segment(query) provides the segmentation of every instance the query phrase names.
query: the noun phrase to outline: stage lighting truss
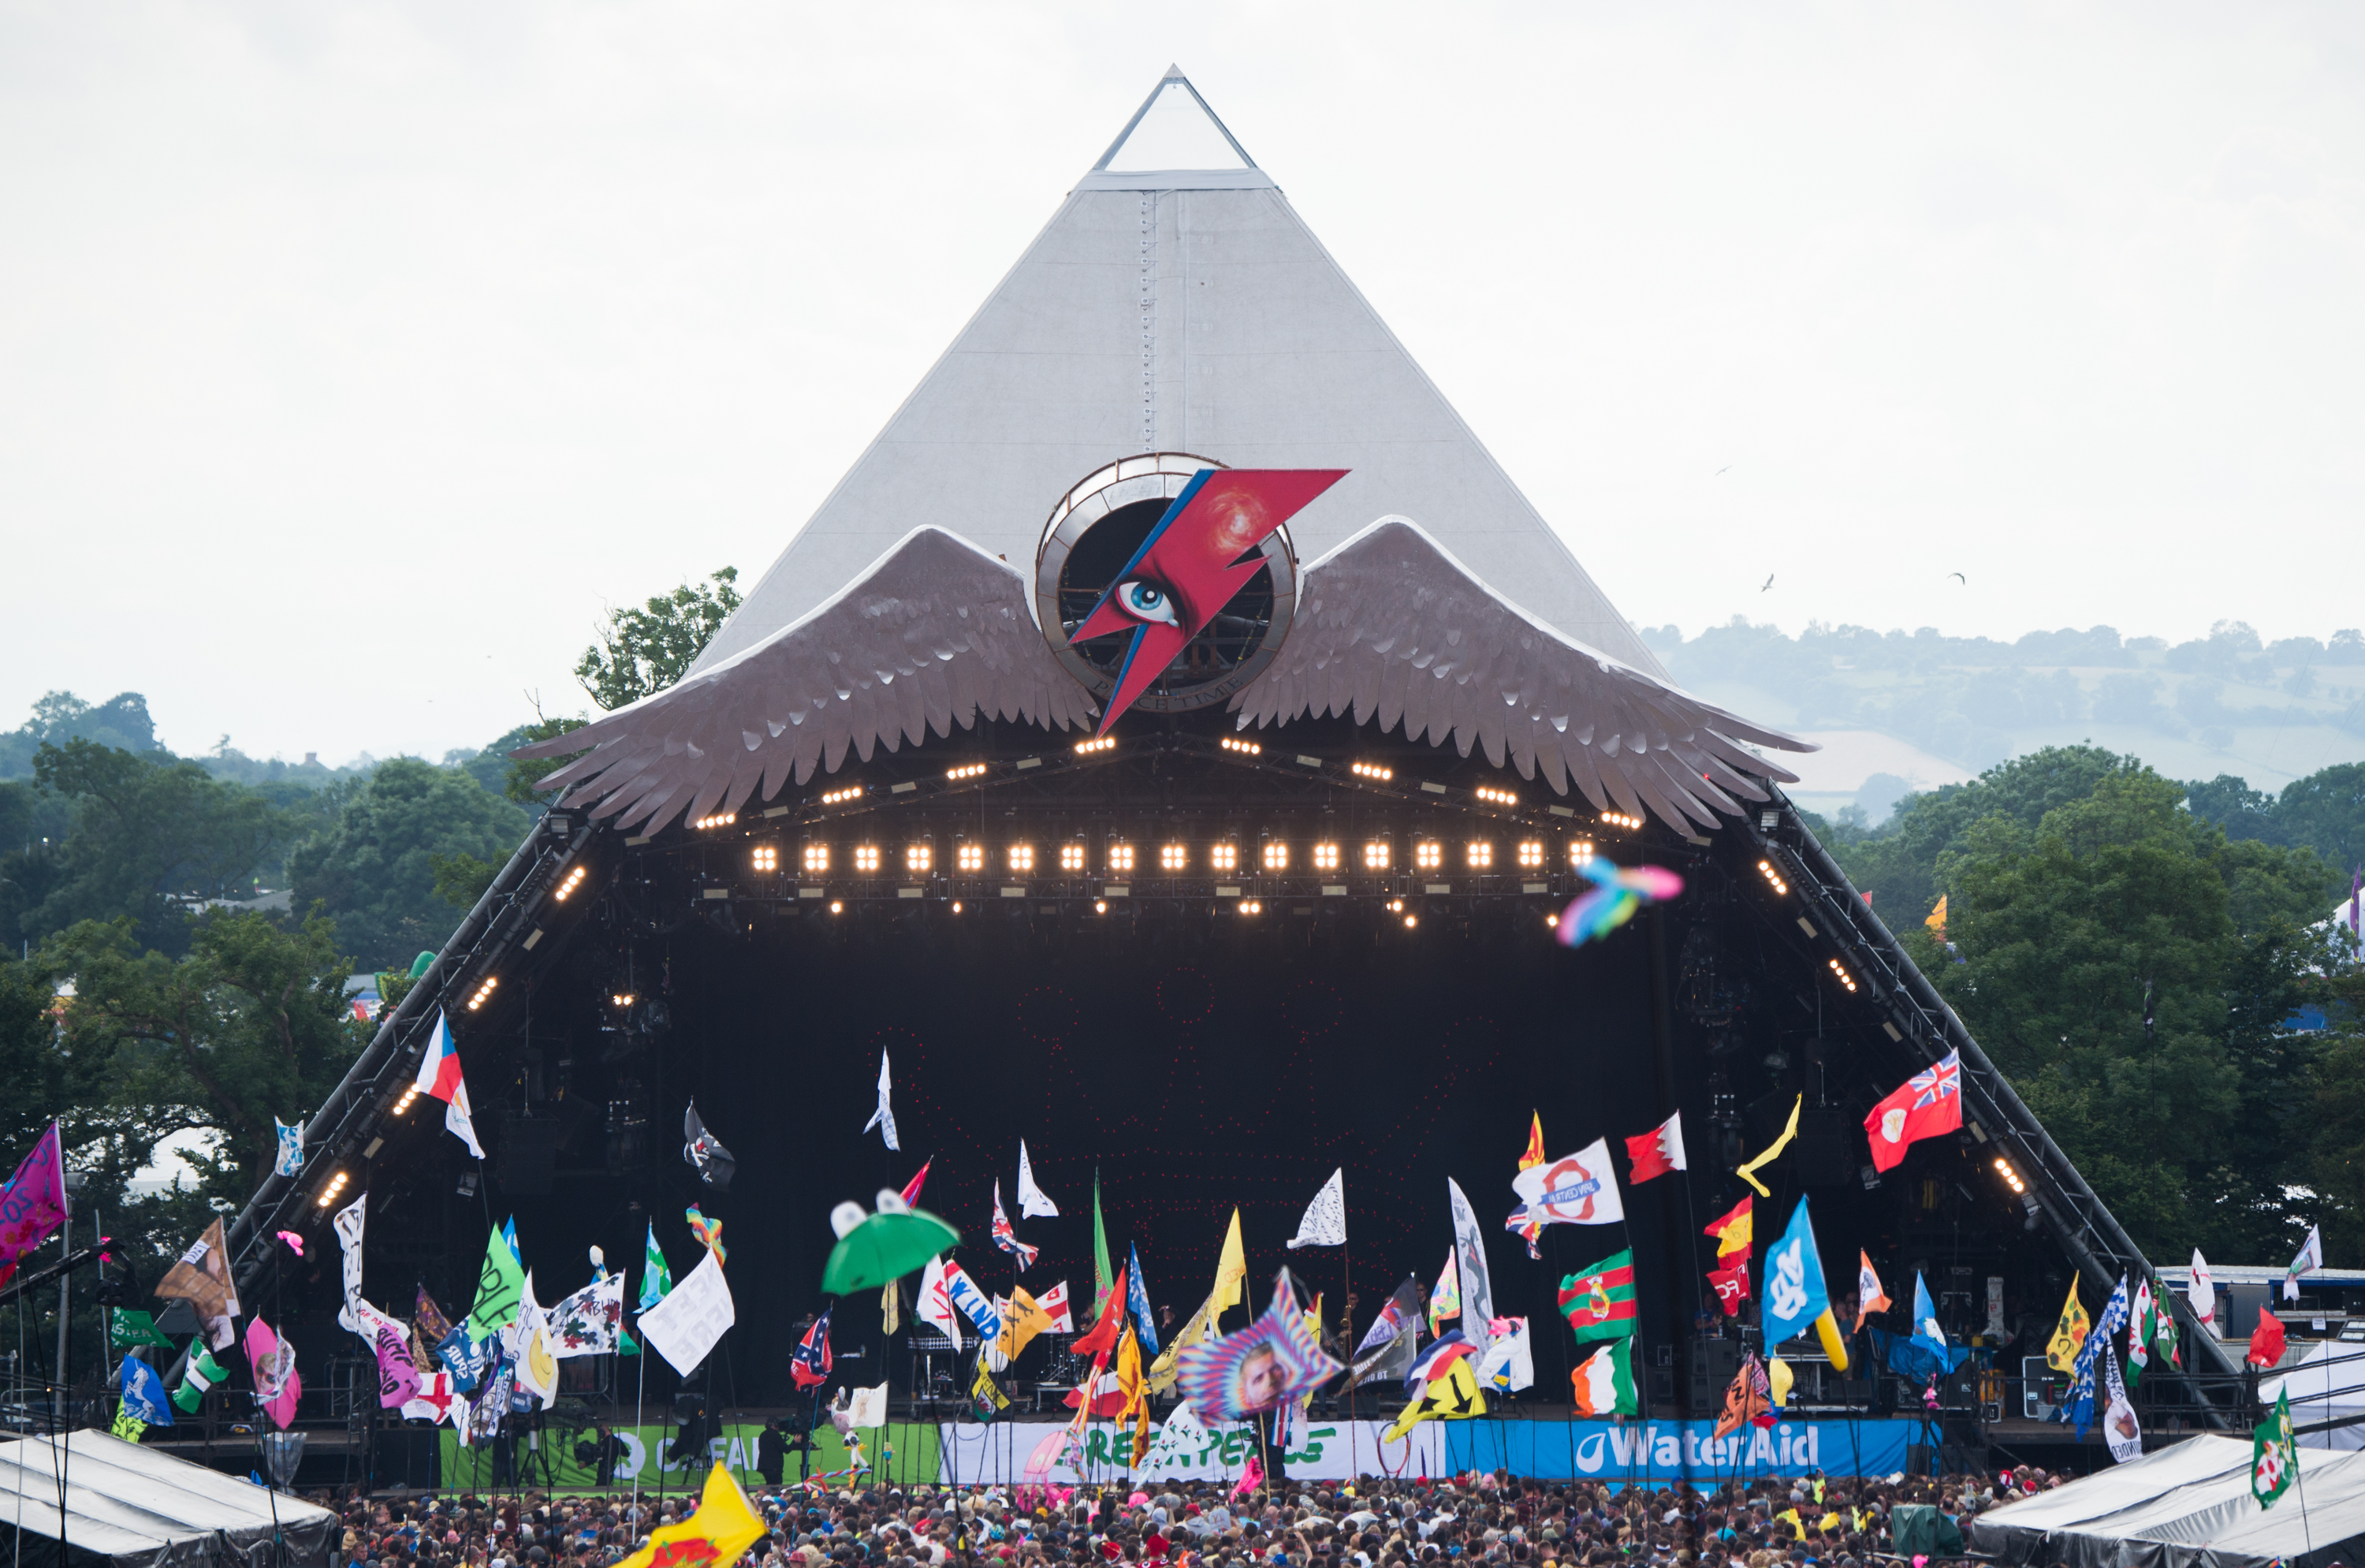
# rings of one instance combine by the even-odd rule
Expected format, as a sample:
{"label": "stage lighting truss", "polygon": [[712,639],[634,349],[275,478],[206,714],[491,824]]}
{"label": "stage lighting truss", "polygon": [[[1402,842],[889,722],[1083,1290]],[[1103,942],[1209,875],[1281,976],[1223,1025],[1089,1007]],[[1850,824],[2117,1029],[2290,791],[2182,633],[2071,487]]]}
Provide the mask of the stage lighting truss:
{"label": "stage lighting truss", "polygon": [[1031,874],[1034,870],[1036,854],[1034,845],[1024,843],[1011,845],[1007,851],[1007,868],[1014,875],[1024,876]]}
{"label": "stage lighting truss", "polygon": [[807,843],[801,849],[801,869],[808,874],[825,874],[830,868],[831,855],[828,845],[820,843]]}
{"label": "stage lighting truss", "polygon": [[1363,865],[1365,869],[1376,871],[1388,869],[1392,863],[1392,846],[1387,840],[1373,840],[1366,843],[1363,848]]}
{"label": "stage lighting truss", "polygon": [[1351,764],[1351,772],[1356,776],[1381,781],[1393,780],[1393,770],[1380,765],[1360,761]]}
{"label": "stage lighting truss", "polygon": [[1226,735],[1220,742],[1221,749],[1250,756],[1261,755],[1262,745],[1259,744]]}
{"label": "stage lighting truss", "polygon": [[1491,870],[1494,849],[1492,841],[1475,840],[1467,844],[1465,855],[1466,864],[1471,870],[1483,871]]}
{"label": "stage lighting truss", "polygon": [[317,1202],[317,1207],[325,1210],[332,1206],[346,1190],[351,1179],[349,1170],[339,1170],[321,1191]]}
{"label": "stage lighting truss", "polygon": [[555,902],[564,902],[580,884],[588,874],[588,867],[579,861],[570,868],[552,895]]}
{"label": "stage lighting truss", "polygon": [[1081,841],[1063,844],[1060,848],[1059,857],[1060,870],[1068,872],[1082,872],[1086,868],[1088,853],[1086,845]]}
{"label": "stage lighting truss", "polygon": [[838,790],[825,792],[820,796],[821,804],[827,805],[842,803],[861,799],[864,788],[858,784]]}
{"label": "stage lighting truss", "polygon": [[1517,846],[1517,861],[1521,869],[1539,869],[1543,867],[1545,858],[1545,848],[1541,840],[1521,840]]}
{"label": "stage lighting truss", "polygon": [[1077,755],[1082,756],[1096,754],[1114,750],[1117,743],[1114,736],[1103,736],[1077,743],[1073,749]]}
{"label": "stage lighting truss", "polygon": [[1262,868],[1270,875],[1287,871],[1289,861],[1289,850],[1286,842],[1268,841],[1261,846],[1261,857]]}
{"label": "stage lighting truss", "polygon": [[752,848],[750,854],[751,868],[755,872],[767,874],[777,872],[779,864],[779,852],[776,846],[757,846]]}
{"label": "stage lighting truss", "polygon": [[478,1010],[491,996],[499,982],[497,976],[487,975],[482,980],[465,1004],[467,1011],[474,1012]]}
{"label": "stage lighting truss", "polygon": [[735,812],[725,812],[696,819],[691,824],[693,830],[705,831],[734,825],[737,820]]}
{"label": "stage lighting truss", "polygon": [[854,848],[854,868],[857,873],[875,874],[880,868],[880,853],[877,845],[859,845]]}
{"label": "stage lighting truss", "polygon": [[1214,871],[1229,872],[1237,869],[1239,854],[1237,845],[1228,841],[1220,841],[1209,846],[1208,855],[1209,868]]}
{"label": "stage lighting truss", "polygon": [[1478,800],[1493,804],[1506,806],[1517,806],[1518,797],[1515,792],[1489,787],[1479,787],[1473,791]]}
{"label": "stage lighting truss", "polygon": [[958,846],[956,851],[956,868],[963,874],[975,874],[982,871],[985,858],[985,847],[981,843],[966,842]]}
{"label": "stage lighting truss", "polygon": [[1171,873],[1179,873],[1187,869],[1189,863],[1189,852],[1186,845],[1170,842],[1161,846],[1160,860],[1161,869]]}
{"label": "stage lighting truss", "polygon": [[917,876],[925,876],[931,871],[933,861],[933,849],[928,844],[913,843],[906,846],[904,857],[907,873]]}
{"label": "stage lighting truss", "polygon": [[1569,860],[1572,868],[1579,868],[1587,864],[1595,857],[1596,846],[1590,839],[1573,839],[1569,846]]}
{"label": "stage lighting truss", "polygon": [[1788,884],[1777,868],[1769,859],[1760,859],[1757,863],[1757,868],[1770,888],[1777,894],[1787,895],[1789,890]]}
{"label": "stage lighting truss", "polygon": [[1312,847],[1312,857],[1314,868],[1317,870],[1337,871],[1340,863],[1340,846],[1334,842],[1318,842]]}
{"label": "stage lighting truss", "polygon": [[945,776],[947,780],[954,781],[981,777],[988,772],[990,766],[981,762],[948,768]]}
{"label": "stage lighting truss", "polygon": [[[1440,868],[1442,864],[1443,849],[1441,843],[1431,840],[1418,841],[1415,846],[1415,868],[1420,870],[1433,870]],[[1367,866],[1373,865],[1367,856]],[[1377,863],[1384,865],[1384,861]]]}
{"label": "stage lighting truss", "polygon": [[1236,913],[1241,915],[1250,916],[1261,914],[1262,907],[1261,901],[1253,900],[1241,900],[1236,902]]}
{"label": "stage lighting truss", "polygon": [[406,1114],[421,1092],[415,1081],[406,1086],[401,1095],[391,1108],[390,1114],[398,1117]]}
{"label": "stage lighting truss", "polygon": [[2028,1191],[2026,1183],[2008,1159],[2000,1156],[1992,1160],[1993,1169],[2015,1195],[2024,1195]]}
{"label": "stage lighting truss", "polygon": [[1604,825],[1629,831],[1640,831],[1645,824],[1643,819],[1640,816],[1611,811],[1605,811],[1599,814],[1599,821]]}
{"label": "stage lighting truss", "polygon": [[1129,843],[1113,842],[1107,847],[1107,868],[1111,874],[1129,874],[1135,868],[1135,848]]}
{"label": "stage lighting truss", "polygon": [[1852,995],[1859,990],[1857,979],[1834,957],[1827,960],[1828,967],[1838,981]]}

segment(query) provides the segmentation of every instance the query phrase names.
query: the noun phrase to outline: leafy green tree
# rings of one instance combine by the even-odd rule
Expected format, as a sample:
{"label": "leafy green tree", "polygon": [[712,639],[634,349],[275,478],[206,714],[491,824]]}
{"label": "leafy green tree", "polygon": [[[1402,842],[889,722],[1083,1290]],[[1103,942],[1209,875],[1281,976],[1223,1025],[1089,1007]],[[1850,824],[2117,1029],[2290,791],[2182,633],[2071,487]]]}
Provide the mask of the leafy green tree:
{"label": "leafy green tree", "polygon": [[61,747],[43,743],[35,756],[35,783],[73,803],[73,823],[39,902],[19,916],[20,931],[35,940],[81,921],[129,917],[142,945],[178,953],[186,946],[185,906],[191,900],[252,898],[261,868],[278,864],[296,825],[290,816],[251,790],[214,779],[197,764],[73,739]]}
{"label": "leafy green tree", "polygon": [[2309,1178],[2320,1199],[2326,1247],[2350,1257],[2365,1247],[2365,969],[2351,962],[2318,982],[2312,999],[2326,1012],[2330,1031],[2309,1074],[2311,1123]]}
{"label": "leafy green tree", "polygon": [[62,745],[76,738],[140,754],[159,749],[144,695],[124,691],[104,704],[94,705],[68,692],[52,690],[38,700],[28,722],[16,731],[0,735],[0,778],[22,778],[31,773],[34,756],[43,745]]}
{"label": "leafy green tree", "polygon": [[288,860],[297,908],[319,907],[334,919],[339,945],[366,969],[405,966],[417,951],[439,947],[454,924],[450,907],[437,891],[437,857],[465,855],[497,865],[504,863],[530,827],[530,818],[520,808],[481,788],[470,775],[409,757],[384,762],[347,801],[333,828],[302,846]]}
{"label": "leafy green tree", "polygon": [[2289,842],[2310,845],[2337,870],[2353,871],[2365,865],[2365,763],[2350,763],[2327,767],[2286,786],[2276,802],[2274,817]]}
{"label": "leafy green tree", "polygon": [[[2101,753],[2062,757],[2012,780],[1989,775],[1990,811],[1955,833],[1936,858],[1935,883],[1947,894],[1954,954],[1942,954],[1916,924],[1904,939],[1985,1047],[2141,1245],[2167,1251],[2195,1244],[2242,1256],[2265,1255],[2290,1239],[2281,1186],[2303,1162],[2309,1049],[2281,1031],[2324,946],[2305,930],[2329,879],[2311,850],[2228,842],[2221,831],[2183,810],[2183,787]],[[2027,821],[2036,803],[2063,793],[2070,797]]]}
{"label": "leafy green tree", "polygon": [[734,588],[737,569],[727,566],[710,575],[714,586],[683,584],[669,593],[649,598],[642,607],[611,610],[594,645],[586,649],[574,672],[600,708],[611,711],[671,686],[679,679],[741,600]]}
{"label": "leafy green tree", "polygon": [[275,1116],[291,1121],[320,1103],[365,1042],[343,1005],[342,987],[351,967],[338,953],[333,924],[322,915],[288,925],[256,912],[217,912],[196,923],[189,952],[178,959],[140,946],[129,921],[80,923],[45,945],[37,960],[48,976],[74,987],[63,1014],[63,1046],[77,1068],[96,1064],[106,1075],[101,1102],[137,1118],[143,1160],[158,1139],[182,1130],[219,1134],[214,1155],[195,1157],[207,1197],[220,1204],[241,1204],[258,1185],[275,1154]]}

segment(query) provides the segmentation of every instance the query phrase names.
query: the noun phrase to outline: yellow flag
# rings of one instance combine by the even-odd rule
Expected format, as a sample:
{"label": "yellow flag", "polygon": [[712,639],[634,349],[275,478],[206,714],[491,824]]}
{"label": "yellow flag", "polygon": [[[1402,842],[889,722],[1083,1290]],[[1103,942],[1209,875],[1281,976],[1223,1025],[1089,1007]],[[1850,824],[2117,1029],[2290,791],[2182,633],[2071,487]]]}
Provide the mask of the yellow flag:
{"label": "yellow flag", "polygon": [[1239,1209],[1235,1207],[1220,1253],[1214,1294],[1217,1312],[1241,1304],[1244,1298],[1244,1281],[1247,1271]]}
{"label": "yellow flag", "polygon": [[1003,1316],[1003,1329],[994,1345],[1005,1365],[1022,1353],[1035,1337],[1052,1328],[1053,1319],[1024,1287],[1014,1284],[1009,1308]]}
{"label": "yellow flag", "polygon": [[1768,1359],[1767,1370],[1773,1406],[1778,1411],[1785,1406],[1794,1383],[1795,1374],[1788,1363],[1777,1355]]}
{"label": "yellow flag", "polygon": [[1947,896],[1943,894],[1923,924],[1940,944],[1947,942]]}
{"label": "yellow flag", "polygon": [[891,1336],[901,1327],[900,1287],[897,1281],[891,1280],[883,1287],[881,1304],[882,1309],[883,1335]]}
{"label": "yellow flag", "polygon": [[1758,1181],[1754,1173],[1758,1169],[1778,1157],[1796,1137],[1803,1097],[1802,1093],[1795,1102],[1784,1131],[1768,1148],[1738,1168],[1736,1172],[1754,1188],[1759,1195],[1771,1197],[1770,1190]]}
{"label": "yellow flag", "polygon": [[1215,1320],[1217,1311],[1215,1295],[1211,1294],[1171,1337],[1148,1371],[1148,1383],[1152,1392],[1161,1396],[1170,1395],[1177,1380],[1179,1355],[1185,1347],[1202,1343],[1216,1337]]}
{"label": "yellow flag", "polygon": [[652,1532],[648,1543],[620,1564],[618,1568],[699,1568],[731,1564],[765,1532],[764,1525],[729,1470],[718,1462],[709,1475],[696,1514],[681,1523],[661,1527]]}
{"label": "yellow flag", "polygon": [[1127,1326],[1120,1341],[1116,1360],[1118,1387],[1126,1401],[1117,1417],[1120,1426],[1130,1420],[1134,1427],[1131,1466],[1138,1466],[1150,1446],[1148,1387],[1143,1372],[1138,1343],[1131,1325]]}
{"label": "yellow flag", "polygon": [[2073,1280],[2060,1317],[2047,1347],[2046,1359],[2048,1366],[2057,1371],[2069,1372],[2073,1371],[2078,1354],[2090,1331],[2090,1323],[2078,1295],[2079,1276],[2073,1272]]}
{"label": "yellow flag", "polygon": [[1384,1435],[1390,1441],[1403,1439],[1416,1424],[1428,1419],[1463,1419],[1484,1415],[1486,1407],[1468,1356],[1457,1356],[1452,1361],[1446,1373],[1429,1382],[1420,1396],[1407,1405]]}

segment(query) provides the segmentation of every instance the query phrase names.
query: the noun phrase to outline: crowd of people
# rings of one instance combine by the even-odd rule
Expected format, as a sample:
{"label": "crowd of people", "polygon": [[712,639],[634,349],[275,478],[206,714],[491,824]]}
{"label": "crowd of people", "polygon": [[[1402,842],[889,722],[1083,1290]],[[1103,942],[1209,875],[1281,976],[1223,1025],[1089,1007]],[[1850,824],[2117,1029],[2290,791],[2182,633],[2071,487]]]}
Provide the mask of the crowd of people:
{"label": "crowd of people", "polygon": [[[1089,1568],[1154,1563],[1190,1568],[1585,1568],[1631,1563],[1664,1568],[1864,1568],[1883,1559],[1923,1565],[1961,1557],[1966,1517],[2059,1482],[2033,1467],[1990,1477],[1788,1478],[1656,1488],[1525,1479],[1497,1471],[1437,1480],[1372,1477],[1357,1482],[1277,1482],[1243,1497],[1232,1484],[1155,1482],[1103,1488],[986,1485],[846,1486],[841,1483],[759,1487],[751,1494],[768,1529],[742,1560],[757,1568]],[[697,1498],[608,1494],[556,1496],[528,1491],[514,1495],[353,1495],[336,1502],[343,1526],[331,1568],[611,1568],[646,1543],[652,1531],[691,1516]]]}

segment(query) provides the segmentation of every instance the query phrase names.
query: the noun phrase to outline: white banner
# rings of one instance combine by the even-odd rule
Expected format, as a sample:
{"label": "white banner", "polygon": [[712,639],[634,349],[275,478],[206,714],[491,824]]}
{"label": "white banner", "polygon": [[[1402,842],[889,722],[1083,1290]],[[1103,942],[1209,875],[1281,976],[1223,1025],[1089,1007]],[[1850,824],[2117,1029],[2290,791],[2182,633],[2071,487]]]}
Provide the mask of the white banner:
{"label": "white banner", "polygon": [[[1084,1473],[1059,1457],[1067,1428],[1064,1423],[1004,1421],[983,1427],[963,1422],[940,1424],[940,1482],[944,1484],[1049,1482],[1066,1485],[1130,1474],[1131,1428],[1109,1421],[1092,1421],[1083,1439]],[[1443,1422],[1421,1422],[1403,1439],[1383,1441],[1388,1422],[1370,1420],[1294,1418],[1283,1463],[1291,1478],[1344,1480],[1369,1473],[1414,1478],[1448,1474]],[[1260,1449],[1253,1428],[1246,1422],[1201,1423],[1181,1406],[1174,1416],[1154,1427],[1152,1446],[1138,1478],[1166,1474],[1182,1480],[1237,1481]],[[1166,1441],[1168,1429],[1175,1428],[1175,1441]]]}

